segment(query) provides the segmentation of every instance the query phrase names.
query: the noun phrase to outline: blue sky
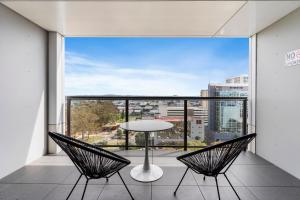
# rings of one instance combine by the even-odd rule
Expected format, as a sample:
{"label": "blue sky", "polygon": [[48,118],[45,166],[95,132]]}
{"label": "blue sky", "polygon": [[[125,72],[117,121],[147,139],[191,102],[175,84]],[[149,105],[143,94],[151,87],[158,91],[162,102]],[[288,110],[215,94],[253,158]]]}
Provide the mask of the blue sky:
{"label": "blue sky", "polygon": [[215,83],[221,83],[228,77],[248,73],[248,38],[66,38],[65,43],[66,54],[65,57],[65,95],[101,95],[106,94],[129,95],[181,95],[198,96],[201,89],[207,89],[208,82]]}

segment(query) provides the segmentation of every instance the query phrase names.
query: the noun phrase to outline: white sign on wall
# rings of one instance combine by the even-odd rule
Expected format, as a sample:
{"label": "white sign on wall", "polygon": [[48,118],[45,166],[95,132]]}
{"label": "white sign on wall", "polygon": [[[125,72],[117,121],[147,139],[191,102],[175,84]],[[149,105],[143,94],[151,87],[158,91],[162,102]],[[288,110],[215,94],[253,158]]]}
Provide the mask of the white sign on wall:
{"label": "white sign on wall", "polygon": [[285,59],[285,63],[287,66],[291,66],[300,65],[300,49],[296,49],[298,50],[289,51],[291,52],[286,53]]}

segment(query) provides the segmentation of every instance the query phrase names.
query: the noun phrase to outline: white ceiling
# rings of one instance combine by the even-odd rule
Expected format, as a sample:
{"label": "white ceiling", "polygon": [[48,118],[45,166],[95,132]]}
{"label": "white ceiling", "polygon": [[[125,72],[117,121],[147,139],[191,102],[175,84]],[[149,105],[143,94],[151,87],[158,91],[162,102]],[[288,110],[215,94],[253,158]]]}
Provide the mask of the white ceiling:
{"label": "white ceiling", "polygon": [[224,35],[227,36],[239,36],[241,35],[246,36],[250,36],[262,30],[270,25],[275,22],[279,20],[294,10],[300,7],[300,1],[248,1],[239,11],[239,12],[234,15],[231,20],[230,20],[218,31],[217,35],[220,36]]}
{"label": "white ceiling", "polygon": [[248,37],[259,31],[283,17],[300,6],[300,1],[171,1],[97,1],[53,1],[3,1],[2,3],[25,17],[49,31],[56,31],[66,36],[181,36],[226,37],[237,36]]}

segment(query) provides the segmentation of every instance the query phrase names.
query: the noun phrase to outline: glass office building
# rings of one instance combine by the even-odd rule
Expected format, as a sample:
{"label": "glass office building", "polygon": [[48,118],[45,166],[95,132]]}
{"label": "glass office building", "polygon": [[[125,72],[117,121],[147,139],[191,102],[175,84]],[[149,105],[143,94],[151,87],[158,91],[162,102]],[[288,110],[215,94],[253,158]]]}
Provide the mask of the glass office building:
{"label": "glass office building", "polygon": [[[211,136],[211,141],[215,141],[226,140],[234,138],[239,136],[242,134],[243,102],[238,100],[227,101],[221,100],[216,100],[214,101],[210,101],[208,107],[208,118],[209,116],[208,132]],[[238,83],[240,84],[232,83],[225,83],[223,84],[209,84],[208,89],[209,96],[224,97],[247,97],[248,85],[247,83]]]}

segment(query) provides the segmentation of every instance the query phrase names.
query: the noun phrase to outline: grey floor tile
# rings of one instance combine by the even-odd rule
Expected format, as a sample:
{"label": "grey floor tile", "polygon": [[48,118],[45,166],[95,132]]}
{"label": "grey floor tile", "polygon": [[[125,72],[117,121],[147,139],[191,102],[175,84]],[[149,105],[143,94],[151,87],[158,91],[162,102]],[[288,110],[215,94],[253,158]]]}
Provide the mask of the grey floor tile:
{"label": "grey floor tile", "polygon": [[249,187],[249,188],[255,195],[257,197],[261,200],[299,200],[300,198],[300,188],[298,187]]}
{"label": "grey floor tile", "polygon": [[[102,178],[103,179],[90,180],[90,184],[99,184],[104,185],[108,184],[109,185],[122,185],[123,183],[117,173],[110,178],[108,182],[106,182],[106,179]],[[129,166],[130,167],[126,167],[119,171],[126,184],[131,185],[146,185],[148,184],[146,183],[141,183],[132,179],[130,175],[130,170],[133,168]],[[80,175],[78,171],[76,170],[74,170],[63,182],[63,184],[74,184]],[[85,184],[85,177],[82,177],[80,181],[79,180],[79,184]],[[151,184],[149,183],[148,183],[149,186]]]}
{"label": "grey floor tile", "polygon": [[[218,197],[217,188],[212,186],[200,186],[200,190],[201,190],[206,200],[218,200]],[[231,187],[219,187],[220,191],[220,195],[222,200],[238,200],[238,199]],[[235,187],[236,190],[238,194],[242,200],[257,200],[257,199],[251,192],[248,188],[244,187]]]}
{"label": "grey floor tile", "polygon": [[[131,198],[124,185],[105,185],[103,190],[99,198],[101,200],[131,200]],[[137,186],[129,185],[128,187],[135,200],[150,200],[151,198],[151,187],[150,185],[146,186]]]}
{"label": "grey floor tile", "polygon": [[[142,183],[135,180],[130,176],[130,172],[133,167],[129,166],[130,167],[126,167],[121,170],[120,173],[126,184],[131,185],[142,185],[142,186],[146,185],[150,185],[150,183]],[[108,184],[122,184],[122,182],[120,178],[120,177],[116,174],[112,176],[109,181]]]}
{"label": "grey floor tile", "polygon": [[300,186],[300,180],[294,177],[273,165],[234,165],[231,169],[231,173],[233,173],[236,177],[239,180],[246,186]]}
{"label": "grey floor tile", "polygon": [[17,179],[19,179],[25,175],[30,174],[34,174],[36,168],[28,167],[24,166],[26,167],[23,167],[8,175],[1,179],[0,178],[0,183],[12,183],[16,182]]}
{"label": "grey floor tile", "polygon": [[[243,200],[300,200],[300,180],[292,176],[270,163],[260,157],[246,151],[240,155],[230,169],[227,174],[229,178]],[[120,172],[136,200],[158,200],[179,199],[190,200],[196,199],[209,200],[218,199],[214,179],[209,177],[203,182],[203,176],[190,171],[187,174],[175,198],[173,193],[183,174],[186,168],[173,162],[174,156],[186,152],[166,151],[152,151],[151,154],[162,156],[153,158],[154,162],[163,163],[162,168],[164,173],[162,178],[152,183],[141,183],[136,181],[131,178],[130,173],[132,166],[125,167]],[[73,166],[67,165],[40,165],[27,166],[22,168],[0,180],[0,200],[43,200],[41,199],[52,200],[65,199],[74,184],[79,176],[77,169]],[[89,182],[85,199],[90,200],[94,199],[107,200],[111,199],[116,200],[130,200],[130,197],[117,174],[110,178],[108,183],[105,179],[93,180]],[[223,175],[218,177],[222,200],[232,200],[237,199],[234,193]],[[84,176],[71,197],[72,200],[80,199],[83,189],[85,181]],[[130,156],[144,156],[144,151],[136,152],[133,151],[126,153]],[[42,162],[48,163],[46,159]],[[152,156],[150,160],[152,163]]]}
{"label": "grey floor tile", "polygon": [[4,184],[0,183],[0,193],[3,189],[4,190],[10,185],[8,184]]}
{"label": "grey floor tile", "polygon": [[55,186],[54,184],[8,184],[4,190],[0,191],[0,200],[41,200],[56,187]]}
{"label": "grey floor tile", "polygon": [[153,158],[153,162],[156,166],[157,165],[161,167],[186,167],[185,165],[176,159],[172,157],[164,157],[164,159],[162,159],[159,157],[155,157]]}
{"label": "grey floor tile", "polygon": [[47,183],[51,184],[60,183],[72,172],[73,167],[69,166],[26,166],[21,169],[4,178],[2,181],[4,183]]}
{"label": "grey floor tile", "polygon": [[271,163],[270,163],[264,159],[256,155],[251,152],[247,152],[249,151],[245,152],[242,152],[235,161],[234,164],[235,165],[242,165],[240,164],[245,165],[271,165]]}
{"label": "grey floor tile", "polygon": [[174,196],[174,192],[176,188],[176,186],[153,186],[152,189],[152,199],[155,200],[204,200],[204,199],[198,187],[199,186],[181,186],[178,190],[176,194],[176,196]]}
{"label": "grey floor tile", "polygon": [[[178,185],[178,184],[184,173],[186,169],[186,167],[161,167],[163,170],[163,177],[158,180],[152,183],[152,185]],[[190,170],[189,170],[183,180],[182,185],[197,185],[197,183]]]}
{"label": "grey floor tile", "polygon": [[249,152],[248,151],[245,155],[247,158],[248,156],[249,163],[247,164],[263,165],[272,165],[271,163],[259,156],[254,154],[255,153]]}
{"label": "grey floor tile", "polygon": [[[215,186],[216,184],[215,179],[212,177],[206,177],[204,181],[203,179],[203,175],[193,172],[193,174],[196,180],[198,185],[203,186]],[[237,179],[236,178],[231,172],[228,172],[226,173],[228,178],[232,184],[232,185],[237,186],[243,186],[243,184]],[[224,176],[225,175],[220,174],[218,177],[218,184],[221,186],[230,186],[228,182]]]}
{"label": "grey floor tile", "polygon": [[[73,168],[75,169],[62,181],[62,184],[71,184],[69,185],[75,184],[80,175],[80,174],[77,169]],[[96,180],[90,180],[90,184],[105,184],[105,179],[98,179]],[[83,176],[82,176],[78,184],[80,185],[85,184],[86,180],[87,179]]]}
{"label": "grey floor tile", "polygon": [[252,163],[249,157],[247,156],[248,152],[242,152],[234,162],[233,164],[252,164]]}
{"label": "grey floor tile", "polygon": [[[73,186],[74,185],[57,185],[55,189],[49,193],[45,199],[46,200],[61,200],[66,199]],[[86,200],[96,200],[99,196],[103,189],[103,186],[101,185],[88,185],[86,191],[84,198]],[[84,185],[78,185],[74,190],[72,193],[72,194],[69,199],[72,200],[80,200],[83,193],[84,187]]]}

